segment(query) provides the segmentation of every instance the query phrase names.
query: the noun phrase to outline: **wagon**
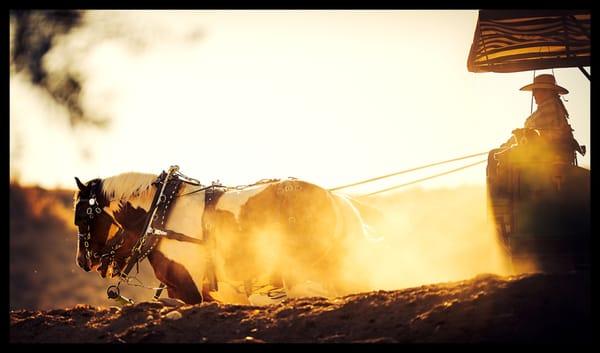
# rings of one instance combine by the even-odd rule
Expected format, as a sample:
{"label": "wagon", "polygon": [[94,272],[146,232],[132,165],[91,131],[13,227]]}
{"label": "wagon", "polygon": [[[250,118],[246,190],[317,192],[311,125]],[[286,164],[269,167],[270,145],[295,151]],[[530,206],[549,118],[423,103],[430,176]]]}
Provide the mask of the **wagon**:
{"label": "wagon", "polygon": [[[510,260],[515,271],[537,270],[546,271],[566,271],[589,268],[591,248],[590,201],[590,170],[578,166],[577,154],[567,142],[554,141],[555,153],[548,153],[544,159],[534,152],[541,142],[532,142],[521,136],[514,136],[520,148],[505,155],[497,174],[492,163],[498,162],[492,158],[488,159],[487,178],[488,203],[499,239]],[[590,11],[571,10],[567,11],[546,10],[526,11],[489,11],[480,11],[467,66],[470,72],[512,72],[563,67],[578,67],[591,82],[591,75],[583,68],[590,65]],[[585,146],[576,146],[581,154],[585,154]],[[556,157],[562,153],[563,158]]]}

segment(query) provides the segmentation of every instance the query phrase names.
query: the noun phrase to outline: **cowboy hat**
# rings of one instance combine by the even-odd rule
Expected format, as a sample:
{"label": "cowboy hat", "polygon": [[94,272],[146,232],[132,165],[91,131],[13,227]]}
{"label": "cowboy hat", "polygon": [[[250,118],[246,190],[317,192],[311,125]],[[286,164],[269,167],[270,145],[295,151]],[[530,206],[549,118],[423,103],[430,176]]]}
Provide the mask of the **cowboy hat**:
{"label": "cowboy hat", "polygon": [[521,91],[531,91],[535,89],[549,89],[557,91],[557,93],[561,95],[568,94],[569,92],[568,90],[560,86],[556,85],[555,77],[550,74],[543,74],[535,77],[533,83],[520,88]]}

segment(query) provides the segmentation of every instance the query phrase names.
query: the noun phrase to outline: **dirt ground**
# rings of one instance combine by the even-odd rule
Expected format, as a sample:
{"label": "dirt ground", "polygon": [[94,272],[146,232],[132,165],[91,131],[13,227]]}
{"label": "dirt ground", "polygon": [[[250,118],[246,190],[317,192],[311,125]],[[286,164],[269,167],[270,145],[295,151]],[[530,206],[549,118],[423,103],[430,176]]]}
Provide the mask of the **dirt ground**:
{"label": "dirt ground", "polygon": [[469,280],[430,285],[394,291],[380,291],[351,295],[330,300],[319,298],[289,299],[277,305],[262,307],[208,303],[170,307],[157,302],[143,302],[121,308],[80,305],[71,308],[41,311],[29,310],[10,310],[10,343],[80,343],[84,342],[103,343],[181,342],[190,343],[272,343],[291,342],[416,343],[458,342],[463,343],[500,342],[581,343],[590,342],[592,337],[591,314],[591,292],[589,272],[562,274],[525,274],[508,277],[481,275]]}

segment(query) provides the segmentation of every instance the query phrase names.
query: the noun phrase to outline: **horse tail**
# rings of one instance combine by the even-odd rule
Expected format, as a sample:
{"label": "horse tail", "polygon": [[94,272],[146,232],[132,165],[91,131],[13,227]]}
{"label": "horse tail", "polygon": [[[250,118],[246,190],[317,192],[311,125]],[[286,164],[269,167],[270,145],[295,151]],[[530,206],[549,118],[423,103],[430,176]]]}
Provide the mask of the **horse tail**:
{"label": "horse tail", "polygon": [[373,289],[372,281],[373,273],[371,272],[372,266],[368,265],[371,261],[378,248],[382,245],[383,236],[381,236],[375,227],[362,217],[367,214],[363,209],[362,205],[356,204],[352,198],[344,194],[330,193],[338,213],[341,225],[342,237],[340,241],[342,248],[343,259],[340,270],[338,274],[339,278],[337,288],[344,295]]}
{"label": "horse tail", "polygon": [[379,242],[383,240],[383,237],[377,229],[375,225],[383,219],[383,214],[377,209],[356,200],[345,194],[331,193],[331,195],[335,201],[336,209],[344,225],[346,237],[354,237],[354,240],[366,240],[370,242]]}

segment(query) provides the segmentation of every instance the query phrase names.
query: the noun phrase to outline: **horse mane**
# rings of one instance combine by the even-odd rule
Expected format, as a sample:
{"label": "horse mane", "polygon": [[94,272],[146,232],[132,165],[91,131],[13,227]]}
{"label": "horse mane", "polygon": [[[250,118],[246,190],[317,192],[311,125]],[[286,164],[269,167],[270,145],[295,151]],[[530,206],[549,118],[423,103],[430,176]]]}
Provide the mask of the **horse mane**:
{"label": "horse mane", "polygon": [[133,197],[138,197],[150,190],[153,182],[157,179],[157,175],[145,173],[133,172],[129,172],[106,178],[102,180],[102,191],[105,197],[110,201],[127,199]]}

